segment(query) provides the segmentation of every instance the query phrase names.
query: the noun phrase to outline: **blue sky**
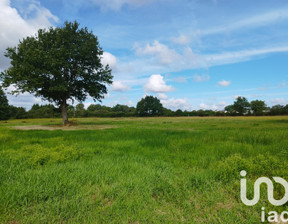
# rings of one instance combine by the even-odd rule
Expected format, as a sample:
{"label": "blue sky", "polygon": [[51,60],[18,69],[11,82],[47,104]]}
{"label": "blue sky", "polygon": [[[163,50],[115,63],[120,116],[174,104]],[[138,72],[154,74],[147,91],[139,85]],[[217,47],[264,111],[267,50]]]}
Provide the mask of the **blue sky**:
{"label": "blue sky", "polygon": [[[231,0],[124,0],[0,0],[0,71],[9,66],[9,61],[2,56],[6,47],[16,45],[20,39],[28,35],[33,35],[40,28],[52,26],[61,26],[66,20],[71,21],[77,20],[83,26],[87,26],[99,38],[100,44],[104,51],[103,64],[110,64],[114,77],[114,84],[109,87],[109,92],[105,97],[102,104],[112,106],[118,103],[135,106],[140,99],[146,95],[154,95],[161,99],[163,105],[171,109],[209,109],[220,110],[234,101],[236,96],[246,96],[249,101],[257,99],[264,100],[269,106],[277,104],[288,104],[288,0],[256,0],[252,1],[244,0],[239,1]],[[28,108],[35,103],[44,103],[29,94],[24,94],[17,97],[9,96],[10,103]],[[89,98],[85,103],[86,106],[94,102]]]}

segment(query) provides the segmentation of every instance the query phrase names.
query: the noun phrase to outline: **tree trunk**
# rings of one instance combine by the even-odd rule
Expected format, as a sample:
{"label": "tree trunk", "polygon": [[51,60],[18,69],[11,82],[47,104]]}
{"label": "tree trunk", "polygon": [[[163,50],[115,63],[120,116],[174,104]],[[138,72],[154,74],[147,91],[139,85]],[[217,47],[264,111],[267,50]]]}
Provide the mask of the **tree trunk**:
{"label": "tree trunk", "polygon": [[63,101],[61,105],[62,120],[62,123],[64,126],[68,124],[68,120],[67,109],[67,104],[66,99],[64,100]]}

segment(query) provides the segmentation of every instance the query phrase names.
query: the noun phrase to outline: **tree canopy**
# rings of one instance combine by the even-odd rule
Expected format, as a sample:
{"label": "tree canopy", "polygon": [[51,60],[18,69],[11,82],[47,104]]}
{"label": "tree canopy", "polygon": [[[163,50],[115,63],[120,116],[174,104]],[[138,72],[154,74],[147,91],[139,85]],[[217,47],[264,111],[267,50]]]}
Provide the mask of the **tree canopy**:
{"label": "tree canopy", "polygon": [[103,50],[99,45],[97,37],[86,28],[80,28],[78,22],[65,22],[64,26],[60,27],[45,29],[40,29],[35,36],[25,38],[19,43],[17,47],[7,49],[5,56],[11,59],[11,67],[0,74],[3,81],[3,86],[7,87],[14,83],[16,90],[12,93],[19,93],[28,92],[54,103],[60,106],[64,125],[68,122],[67,111],[67,100],[78,101],[84,101],[89,95],[95,100],[101,100],[107,92],[106,84],[112,84],[112,79],[111,70],[108,65],[105,68],[101,63],[101,58],[103,54]]}
{"label": "tree canopy", "polygon": [[250,105],[250,104],[246,98],[244,97],[240,97],[241,96],[237,97],[237,98],[233,105],[233,109],[241,115],[245,114],[246,113],[248,108]]}
{"label": "tree canopy", "polygon": [[253,112],[253,114],[258,115],[263,115],[264,110],[268,109],[267,108],[267,106],[264,101],[260,100],[254,100],[250,102],[251,109]]}
{"label": "tree canopy", "polygon": [[141,99],[137,104],[136,110],[138,115],[141,116],[158,116],[163,114],[163,107],[160,101],[157,97],[150,96],[146,96],[146,97]]}

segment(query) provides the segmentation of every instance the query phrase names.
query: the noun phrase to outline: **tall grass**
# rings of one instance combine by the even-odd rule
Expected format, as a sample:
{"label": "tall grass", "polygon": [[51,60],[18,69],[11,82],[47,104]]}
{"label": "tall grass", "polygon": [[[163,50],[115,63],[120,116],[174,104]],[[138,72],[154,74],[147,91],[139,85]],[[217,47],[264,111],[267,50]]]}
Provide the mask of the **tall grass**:
{"label": "tall grass", "polygon": [[[288,156],[288,140],[287,117],[263,117],[259,118],[132,118],[115,119],[101,118],[77,119],[78,130],[68,131],[56,130],[52,131],[42,130],[13,130],[11,126],[28,125],[47,125],[51,126],[59,124],[61,120],[53,119],[27,120],[15,120],[0,123],[0,223],[13,223],[259,223],[261,206],[277,210],[287,210],[287,206],[276,208],[271,207],[264,196],[256,207],[248,207],[240,202],[239,172],[243,169],[247,170],[250,186],[259,176],[280,176],[288,180],[287,166]],[[114,126],[118,128],[97,130],[98,125]],[[281,195],[284,190],[280,187],[276,187],[275,195]],[[81,130],[82,126],[92,126],[92,130]]]}

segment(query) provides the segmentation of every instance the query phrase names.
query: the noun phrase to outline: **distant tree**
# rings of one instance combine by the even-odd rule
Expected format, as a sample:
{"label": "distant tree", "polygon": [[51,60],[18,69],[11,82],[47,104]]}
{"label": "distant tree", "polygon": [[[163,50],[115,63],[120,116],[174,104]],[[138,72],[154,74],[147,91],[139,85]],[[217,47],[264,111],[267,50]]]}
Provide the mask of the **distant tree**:
{"label": "distant tree", "polygon": [[8,104],[8,100],[5,93],[4,92],[0,86],[0,106],[6,106],[10,105]]}
{"label": "distant tree", "polygon": [[34,104],[28,112],[28,117],[37,118],[45,118],[58,117],[60,114],[60,112],[58,108],[55,108],[55,106],[51,104],[44,105]]}
{"label": "distant tree", "polygon": [[194,110],[190,112],[189,115],[190,116],[198,116],[198,111]]}
{"label": "distant tree", "polygon": [[284,114],[287,115],[288,115],[288,104],[283,108],[284,110]]}
{"label": "distant tree", "polygon": [[174,116],[175,112],[169,109],[165,108],[163,108],[163,115],[166,116],[171,117],[169,116]]}
{"label": "distant tree", "polygon": [[216,111],[215,114],[215,116],[225,116],[225,112],[223,111]]}
{"label": "distant tree", "polygon": [[87,111],[92,112],[96,112],[101,110],[102,108],[103,107],[99,104],[95,105],[96,104],[92,104],[88,106]]}
{"label": "distant tree", "polygon": [[175,111],[175,115],[178,116],[183,116],[183,111],[180,109],[179,109]]}
{"label": "distant tree", "polygon": [[229,105],[224,108],[224,109],[227,113],[231,114],[235,112],[235,110],[233,106],[234,105]]}
{"label": "distant tree", "polygon": [[284,115],[285,113],[285,107],[282,105],[278,105],[280,104],[276,105],[275,105],[271,107],[270,112],[271,115]]}
{"label": "distant tree", "polygon": [[112,109],[113,112],[119,112],[128,113],[129,111],[129,107],[126,105],[122,105],[119,104],[115,105]]}
{"label": "distant tree", "polygon": [[87,116],[91,116],[90,117],[98,115],[101,110],[102,106],[100,104],[94,105],[96,104],[90,104],[87,109],[86,112],[87,110]]}
{"label": "distant tree", "polygon": [[76,115],[76,111],[74,106],[72,105],[68,105],[67,110],[68,116],[71,117],[75,117]]}
{"label": "distant tree", "polygon": [[109,66],[104,67],[101,63],[101,59],[103,52],[99,44],[96,36],[86,28],[80,28],[78,23],[65,22],[64,27],[49,28],[48,30],[42,29],[38,30],[37,35],[25,38],[19,43],[17,47],[7,49],[5,56],[11,59],[11,67],[7,70],[1,73],[1,77],[3,80],[3,86],[7,87],[13,84],[17,89],[12,93],[19,93],[28,92],[40,97],[51,102],[55,102],[61,108],[63,125],[68,124],[67,107],[67,100],[77,100],[81,102],[85,100],[89,95],[95,100],[101,100],[107,92],[106,84],[112,84],[112,77]]}
{"label": "distant tree", "polygon": [[135,107],[130,107],[126,105],[122,105],[119,104],[115,105],[112,109],[113,113],[114,111],[114,116],[134,116],[136,111]]}
{"label": "distant tree", "polygon": [[252,110],[254,115],[263,115],[265,109],[266,111],[267,107],[267,106],[264,101],[259,100],[255,100],[250,102],[251,110]]}
{"label": "distant tree", "polygon": [[75,112],[77,117],[84,117],[85,115],[86,109],[85,111],[84,104],[82,103],[80,103],[76,105],[76,109]]}
{"label": "distant tree", "polygon": [[0,120],[5,120],[9,118],[9,107],[8,100],[4,92],[0,86]]}
{"label": "distant tree", "polygon": [[146,97],[141,99],[137,104],[136,111],[138,116],[158,116],[163,114],[163,107],[160,101],[157,97],[150,96],[146,96]]}
{"label": "distant tree", "polygon": [[28,116],[26,111],[25,108],[21,107],[17,107],[10,105],[9,108],[9,118],[17,119],[21,119],[29,117]]}
{"label": "distant tree", "polygon": [[242,115],[246,113],[250,106],[250,104],[246,98],[244,97],[238,97],[235,102],[234,101],[233,107],[236,112],[238,112],[239,115]]}
{"label": "distant tree", "polygon": [[133,107],[129,107],[129,113],[132,117],[133,116],[136,114],[136,108],[132,106]]}
{"label": "distant tree", "polygon": [[200,110],[197,111],[197,116],[204,117],[202,116],[206,116],[205,110],[200,109]]}
{"label": "distant tree", "polygon": [[203,110],[201,109],[197,111],[197,116],[203,117],[206,116],[215,116],[215,111],[211,110]]}
{"label": "distant tree", "polygon": [[103,105],[102,107],[101,105],[101,113],[106,114],[104,113],[108,113],[112,111],[112,108],[108,106]]}

